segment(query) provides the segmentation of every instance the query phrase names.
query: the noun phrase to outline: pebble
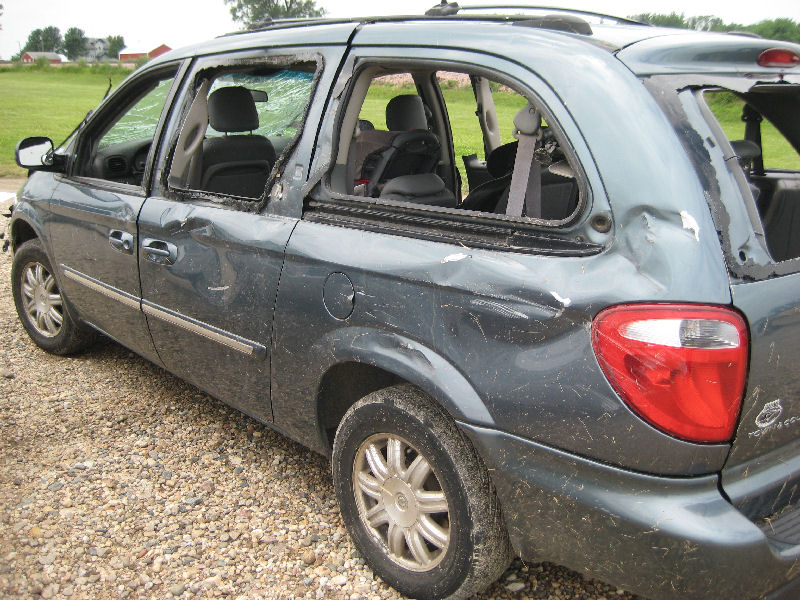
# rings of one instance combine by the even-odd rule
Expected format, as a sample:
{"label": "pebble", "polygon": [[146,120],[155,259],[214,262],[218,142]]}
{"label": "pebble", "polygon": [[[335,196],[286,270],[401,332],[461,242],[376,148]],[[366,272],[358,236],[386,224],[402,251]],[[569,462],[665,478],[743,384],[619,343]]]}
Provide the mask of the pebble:
{"label": "pebble", "polygon": [[[328,461],[203,393],[109,340],[102,340],[80,356],[69,358],[50,355],[34,347],[19,323],[10,293],[10,253],[0,253],[0,338],[3,352],[0,373],[0,523],[0,598],[61,598],[102,600],[184,598],[264,599],[401,600],[401,595],[374,576],[346,534],[335,500]],[[535,598],[632,599],[631,594],[548,563],[525,565],[516,559],[499,581],[475,597],[479,600],[509,600],[529,594]],[[7,222],[0,216],[0,232]]]}

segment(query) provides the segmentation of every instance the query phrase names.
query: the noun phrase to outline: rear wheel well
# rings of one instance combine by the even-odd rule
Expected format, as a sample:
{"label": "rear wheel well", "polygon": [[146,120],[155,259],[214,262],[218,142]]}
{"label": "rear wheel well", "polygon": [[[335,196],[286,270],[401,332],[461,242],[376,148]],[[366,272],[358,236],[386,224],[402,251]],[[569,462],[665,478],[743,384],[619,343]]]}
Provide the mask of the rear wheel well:
{"label": "rear wheel well", "polygon": [[18,219],[13,225],[11,232],[11,236],[12,250],[15,251],[21,245],[30,240],[38,237],[34,229],[26,222],[20,219]]}
{"label": "rear wheel well", "polygon": [[323,376],[318,393],[318,416],[321,429],[326,441],[328,449],[332,449],[333,442],[337,428],[347,410],[356,402],[368,394],[380,389],[386,388],[404,382],[403,379],[394,374],[374,366],[356,362],[348,362],[339,364],[333,367]]}

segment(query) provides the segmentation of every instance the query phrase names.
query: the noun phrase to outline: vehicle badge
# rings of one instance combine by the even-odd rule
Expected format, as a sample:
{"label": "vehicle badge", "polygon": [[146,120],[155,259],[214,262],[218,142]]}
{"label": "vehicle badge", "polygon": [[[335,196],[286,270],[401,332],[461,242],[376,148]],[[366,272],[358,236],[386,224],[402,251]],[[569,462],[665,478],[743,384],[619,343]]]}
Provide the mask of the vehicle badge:
{"label": "vehicle badge", "polygon": [[783,411],[780,399],[766,403],[762,410],[755,419],[755,424],[761,429],[768,427],[774,423],[779,418]]}

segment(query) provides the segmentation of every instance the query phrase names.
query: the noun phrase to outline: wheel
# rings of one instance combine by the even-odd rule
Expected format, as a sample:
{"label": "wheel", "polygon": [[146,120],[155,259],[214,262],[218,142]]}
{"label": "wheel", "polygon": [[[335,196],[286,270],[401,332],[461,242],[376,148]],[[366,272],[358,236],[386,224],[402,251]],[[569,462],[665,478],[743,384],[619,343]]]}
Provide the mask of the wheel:
{"label": "wheel", "polygon": [[470,442],[457,428],[453,420],[426,395],[411,385],[400,385],[377,391],[358,401],[347,411],[337,431],[333,448],[332,467],[335,490],[345,524],[355,544],[375,573],[402,593],[421,600],[447,598],[454,600],[468,597],[497,579],[510,562],[511,552],[498,501],[484,465]]}
{"label": "wheel", "polygon": [[17,312],[24,328],[33,341],[41,348],[53,354],[64,355],[76,352],[84,348],[93,341],[94,335],[89,329],[76,322],[71,316],[66,302],[53,275],[53,270],[39,240],[33,239],[22,244],[15,252],[12,265],[12,292]]}

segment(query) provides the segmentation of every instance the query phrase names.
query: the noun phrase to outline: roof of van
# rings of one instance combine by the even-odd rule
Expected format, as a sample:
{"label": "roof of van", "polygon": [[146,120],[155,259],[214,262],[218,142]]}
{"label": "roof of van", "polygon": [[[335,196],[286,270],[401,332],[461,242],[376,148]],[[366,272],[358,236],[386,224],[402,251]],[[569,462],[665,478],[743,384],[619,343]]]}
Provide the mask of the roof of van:
{"label": "roof of van", "polygon": [[[515,27],[515,34],[527,33],[532,37],[548,37],[553,34],[574,40],[576,52],[584,43],[599,46],[616,55],[637,75],[681,73],[724,73],[728,74],[771,73],[800,74],[800,62],[779,67],[760,67],[757,62],[762,51],[778,47],[785,48],[800,56],[800,44],[770,40],[743,33],[717,33],[651,26],[624,18],[559,8],[507,7],[511,11],[531,10],[537,14],[507,14],[487,13],[472,14],[471,9],[479,7],[464,7],[471,12],[446,15],[418,15],[339,18],[288,19],[265,22],[258,30],[231,33],[204,43],[176,50],[162,56],[158,62],[184,57],[266,46],[298,45],[298,29],[302,29],[301,45],[346,44],[355,30],[386,24],[399,24],[428,33],[435,27],[438,40],[452,36],[453,46],[475,47],[475,39],[488,27]],[[421,39],[413,36],[398,38],[397,45],[418,45]]]}

